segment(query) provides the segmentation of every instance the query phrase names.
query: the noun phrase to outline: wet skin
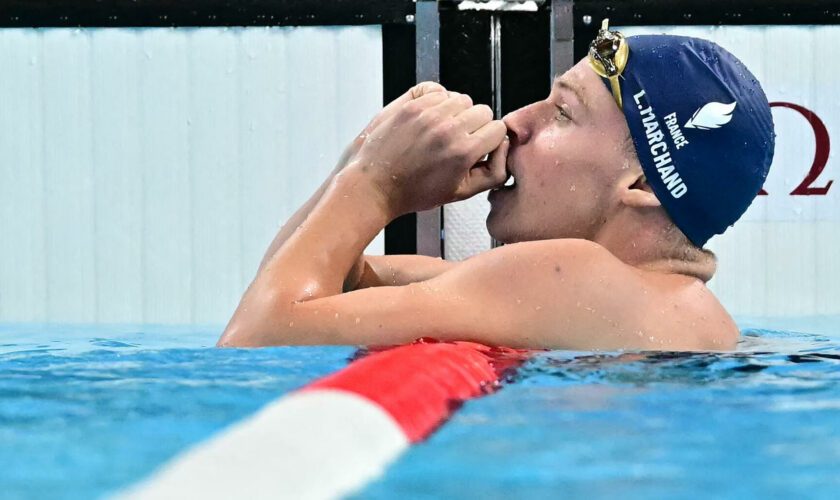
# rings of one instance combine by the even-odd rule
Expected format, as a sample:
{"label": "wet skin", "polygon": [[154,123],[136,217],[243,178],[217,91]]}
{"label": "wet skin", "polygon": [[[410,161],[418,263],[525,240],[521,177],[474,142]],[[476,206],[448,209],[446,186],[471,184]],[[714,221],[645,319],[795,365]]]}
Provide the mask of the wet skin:
{"label": "wet skin", "polygon": [[[628,125],[606,88],[584,60],[556,80],[549,96],[495,122],[487,106],[475,106],[467,96],[447,92],[437,84],[421,84],[385,108],[347,149],[335,172],[275,237],[256,276],[218,343],[224,347],[296,344],[399,344],[425,336],[515,347],[581,349],[721,350],[734,348],[739,330],[705,284],[714,272],[714,258],[698,250],[674,249],[670,221],[644,180],[640,166],[626,143]],[[486,224],[492,236],[509,244],[458,263],[420,256],[363,256],[363,249],[388,222],[399,215],[466,198],[490,189],[491,210]],[[511,173],[516,186],[501,188]],[[486,163],[478,160],[492,152]]]}

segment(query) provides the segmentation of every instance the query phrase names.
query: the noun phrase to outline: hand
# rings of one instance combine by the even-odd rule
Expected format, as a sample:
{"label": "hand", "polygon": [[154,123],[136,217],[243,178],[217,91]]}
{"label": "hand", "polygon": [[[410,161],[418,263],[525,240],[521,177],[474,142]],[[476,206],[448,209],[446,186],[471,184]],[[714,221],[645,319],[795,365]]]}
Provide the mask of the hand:
{"label": "hand", "polygon": [[[396,104],[370,133],[349,166],[369,176],[386,198],[386,206],[393,216],[432,208],[449,202],[467,198],[478,193],[503,184],[506,179],[505,164],[508,146],[505,140],[506,127],[501,121],[493,120],[490,108],[483,105],[474,106],[469,96],[453,92],[430,92],[414,99]],[[488,162],[476,163],[489,152],[493,152]]]}
{"label": "hand", "polygon": [[383,108],[354,139],[345,149],[341,156],[333,173],[337,173],[347,165],[358,152],[371,132],[381,123],[392,116],[399,110],[401,106],[410,101],[432,92],[447,92],[443,86],[436,82],[427,81],[416,85]]}

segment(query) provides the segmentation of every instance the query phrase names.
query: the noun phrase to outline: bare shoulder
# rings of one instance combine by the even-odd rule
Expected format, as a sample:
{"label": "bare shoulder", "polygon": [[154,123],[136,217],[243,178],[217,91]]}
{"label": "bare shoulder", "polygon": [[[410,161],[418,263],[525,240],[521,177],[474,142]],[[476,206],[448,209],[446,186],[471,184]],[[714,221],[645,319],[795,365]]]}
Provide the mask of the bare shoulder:
{"label": "bare shoulder", "polygon": [[506,298],[514,307],[509,311],[522,321],[519,332],[528,332],[527,344],[554,348],[587,349],[719,350],[733,348],[737,340],[738,330],[728,313],[702,281],[687,276],[646,271],[624,263],[601,245],[587,240],[571,239],[557,239],[507,245],[481,255],[459,267],[466,278],[483,281],[487,293]]}
{"label": "bare shoulder", "polygon": [[546,276],[547,271],[568,277],[591,277],[591,271],[595,268],[615,273],[631,272],[633,268],[623,263],[604,247],[591,241],[580,239],[554,239],[552,240],[532,241],[505,245],[483,254],[473,259],[473,264],[514,269],[529,279],[535,276]]}

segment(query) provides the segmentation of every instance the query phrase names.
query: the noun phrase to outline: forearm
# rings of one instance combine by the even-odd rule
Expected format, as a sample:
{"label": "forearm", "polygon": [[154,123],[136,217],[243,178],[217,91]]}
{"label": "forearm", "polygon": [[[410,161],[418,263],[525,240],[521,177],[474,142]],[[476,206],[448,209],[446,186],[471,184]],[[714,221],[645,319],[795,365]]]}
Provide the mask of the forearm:
{"label": "forearm", "polygon": [[364,173],[354,170],[337,176],[328,184],[321,198],[308,215],[306,223],[288,237],[287,241],[270,257],[244,296],[219,344],[260,345],[283,343],[301,343],[297,336],[306,334],[294,329],[293,312],[295,303],[334,295],[341,293],[344,279],[366,246],[391,219],[391,214],[384,205],[384,199]]}
{"label": "forearm", "polygon": [[448,261],[438,258],[416,255],[362,255],[348,277],[345,287],[345,291],[382,286],[401,286],[424,281],[434,278],[458,265],[458,262]]}
{"label": "forearm", "polygon": [[280,229],[272,241],[265,253],[258,269],[258,273],[262,270],[268,261],[283,245],[295,231],[304,223],[314,207],[315,207],[332,181],[335,175],[342,170],[353,155],[357,150],[363,140],[363,136],[358,136],[354,140],[345,150],[337,163],[335,168],[317,190],[286,222]]}

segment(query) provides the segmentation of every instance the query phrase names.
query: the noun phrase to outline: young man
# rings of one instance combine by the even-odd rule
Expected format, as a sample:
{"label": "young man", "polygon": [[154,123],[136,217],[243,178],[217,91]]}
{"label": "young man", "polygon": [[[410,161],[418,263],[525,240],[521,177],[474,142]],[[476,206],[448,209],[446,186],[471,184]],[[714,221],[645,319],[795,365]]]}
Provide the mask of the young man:
{"label": "young man", "polygon": [[[556,80],[549,96],[494,122],[490,109],[433,83],[420,84],[385,108],[347,150],[334,173],[279,232],[219,342],[219,346],[257,346],[291,344],[399,344],[423,337],[529,348],[711,350],[734,349],[739,333],[732,319],[705,285],[715,271],[715,256],[701,247],[742,215],[763,184],[772,159],[774,134],[769,105],[757,81],[735,57],[709,41],[673,36],[623,37],[604,28],[587,58]],[[492,208],[486,224],[493,238],[508,244],[459,263],[419,256],[364,256],[360,254],[376,234],[393,218],[488,191]],[[502,187],[511,176],[515,184]]]}

